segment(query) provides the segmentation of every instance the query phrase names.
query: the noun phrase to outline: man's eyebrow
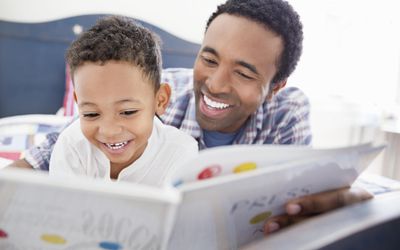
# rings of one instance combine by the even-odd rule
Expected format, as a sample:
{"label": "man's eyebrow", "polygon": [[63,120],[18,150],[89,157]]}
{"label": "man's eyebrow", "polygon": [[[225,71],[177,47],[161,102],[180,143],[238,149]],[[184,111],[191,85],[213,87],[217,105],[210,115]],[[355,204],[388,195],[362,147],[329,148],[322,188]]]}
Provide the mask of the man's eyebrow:
{"label": "man's eyebrow", "polygon": [[[237,60],[236,63],[237,64],[242,66],[248,69],[252,72],[258,75],[259,75],[259,73],[256,67],[252,64],[246,62],[242,60]],[[218,57],[219,56],[218,52],[214,49],[210,47],[206,46],[202,49],[202,52],[205,52],[213,54]]]}
{"label": "man's eyebrow", "polygon": [[248,69],[254,73],[258,75],[259,75],[259,72],[258,72],[256,67],[253,65],[244,61],[240,60],[235,62],[237,63],[237,64],[242,66]]}
{"label": "man's eyebrow", "polygon": [[206,46],[202,49],[202,52],[205,52],[213,54],[218,57],[219,56],[217,51],[214,49],[210,47]]}
{"label": "man's eyebrow", "polygon": [[[242,66],[248,69],[254,73],[258,75],[259,75],[259,73],[256,67],[253,65],[242,60],[237,60],[236,63],[237,64]],[[214,49],[210,47],[206,46],[202,49],[202,52],[205,52],[213,54],[218,57],[219,56],[218,52]]]}

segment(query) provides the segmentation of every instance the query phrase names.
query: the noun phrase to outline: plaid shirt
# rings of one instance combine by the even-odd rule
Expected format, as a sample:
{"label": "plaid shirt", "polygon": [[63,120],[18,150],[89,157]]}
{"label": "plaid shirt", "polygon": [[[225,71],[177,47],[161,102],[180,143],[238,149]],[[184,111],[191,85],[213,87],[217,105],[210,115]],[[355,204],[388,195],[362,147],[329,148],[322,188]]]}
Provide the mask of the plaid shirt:
{"label": "plaid shirt", "polygon": [[[269,101],[264,102],[252,116],[248,120],[245,125],[244,131],[241,136],[235,139],[233,144],[301,144],[306,145],[311,143],[311,133],[309,121],[309,112],[310,106],[307,97],[299,89],[292,87],[287,87],[282,90]],[[171,102],[165,114],[161,117],[165,123],[176,127],[194,137],[199,143],[199,149],[206,149],[202,131],[196,120],[195,113],[195,100],[193,90],[193,78],[192,69],[168,69],[163,71],[162,82],[170,83],[172,90]]]}
{"label": "plaid shirt", "polygon": [[[236,138],[233,144],[293,144],[306,145],[311,143],[311,133],[309,121],[309,112],[310,106],[307,97],[299,89],[292,87],[287,87],[280,91],[269,101],[264,102],[254,114],[247,121],[243,132],[240,137]],[[178,69],[177,68],[163,70],[162,77],[162,82],[166,82],[170,84],[172,89],[172,93],[170,105],[162,117],[163,123],[176,127],[194,137],[199,143],[199,149],[206,149],[203,137],[202,131],[196,120],[195,113],[195,100],[193,90],[193,78],[192,69]],[[58,133],[50,133],[42,144],[32,148],[25,152],[25,157],[28,162],[37,169],[48,170],[49,160],[53,146],[58,137]]]}

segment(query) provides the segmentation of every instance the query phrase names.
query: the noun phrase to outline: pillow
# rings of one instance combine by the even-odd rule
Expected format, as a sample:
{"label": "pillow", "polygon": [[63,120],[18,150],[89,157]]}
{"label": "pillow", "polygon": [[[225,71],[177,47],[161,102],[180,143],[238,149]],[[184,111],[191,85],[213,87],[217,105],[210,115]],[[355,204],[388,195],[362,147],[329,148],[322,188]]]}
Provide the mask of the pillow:
{"label": "pillow", "polygon": [[0,119],[0,157],[12,160],[16,160],[23,157],[22,153],[27,149],[42,142],[45,138],[47,133],[58,131],[71,121],[72,117],[68,117],[53,115],[21,115],[19,116],[13,116]]}

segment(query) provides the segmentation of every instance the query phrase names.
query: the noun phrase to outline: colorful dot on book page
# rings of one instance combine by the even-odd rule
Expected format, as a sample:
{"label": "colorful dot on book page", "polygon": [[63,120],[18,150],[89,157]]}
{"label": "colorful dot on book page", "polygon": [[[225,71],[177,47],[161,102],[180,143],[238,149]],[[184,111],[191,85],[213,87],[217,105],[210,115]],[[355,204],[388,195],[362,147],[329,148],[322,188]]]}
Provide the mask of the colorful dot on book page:
{"label": "colorful dot on book page", "polygon": [[272,212],[270,211],[266,211],[268,212],[264,212],[259,214],[255,216],[249,221],[251,225],[252,224],[257,224],[264,221],[272,215]]}
{"label": "colorful dot on book page", "polygon": [[257,168],[257,167],[256,163],[252,162],[245,162],[247,163],[243,163],[235,167],[234,166],[233,172],[235,173],[239,173],[253,170]]}
{"label": "colorful dot on book page", "polygon": [[66,240],[61,236],[53,234],[43,234],[41,237],[41,239],[45,242],[52,244],[65,244],[66,242]]}
{"label": "colorful dot on book page", "polygon": [[199,173],[198,178],[199,180],[211,178],[216,176],[220,174],[222,169],[221,166],[217,165],[213,165],[206,168],[201,172]]}
{"label": "colorful dot on book page", "polygon": [[113,242],[100,242],[99,245],[100,248],[108,250],[117,250],[122,249],[122,246],[117,243]]}
{"label": "colorful dot on book page", "polygon": [[0,229],[0,238],[7,238],[8,236],[8,235],[4,230]]}
{"label": "colorful dot on book page", "polygon": [[177,187],[183,184],[183,180],[181,179],[177,180],[173,183],[174,188],[175,187]]}

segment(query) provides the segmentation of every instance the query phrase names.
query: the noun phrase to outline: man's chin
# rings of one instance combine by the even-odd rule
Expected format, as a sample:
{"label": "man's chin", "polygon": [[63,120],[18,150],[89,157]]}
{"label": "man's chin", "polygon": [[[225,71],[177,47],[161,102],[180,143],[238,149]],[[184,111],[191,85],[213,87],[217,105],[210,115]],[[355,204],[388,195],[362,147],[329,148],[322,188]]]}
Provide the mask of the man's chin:
{"label": "man's chin", "polygon": [[225,129],[226,129],[222,121],[225,119],[212,119],[201,114],[196,116],[196,119],[201,129],[209,131],[222,131]]}

